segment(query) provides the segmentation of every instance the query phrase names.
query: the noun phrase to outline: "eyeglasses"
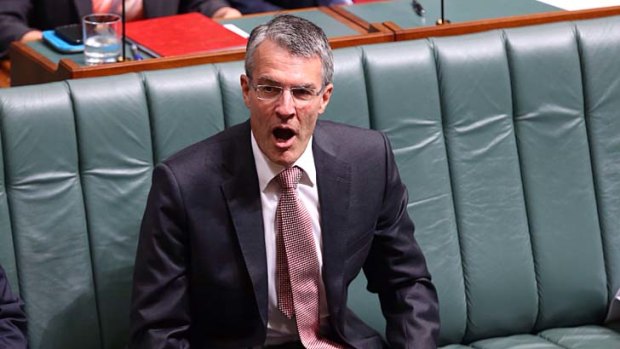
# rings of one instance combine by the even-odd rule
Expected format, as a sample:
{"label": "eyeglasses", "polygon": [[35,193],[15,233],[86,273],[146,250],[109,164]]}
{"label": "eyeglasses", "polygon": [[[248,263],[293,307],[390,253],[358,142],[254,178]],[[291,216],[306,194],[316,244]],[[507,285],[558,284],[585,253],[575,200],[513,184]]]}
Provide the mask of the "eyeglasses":
{"label": "eyeglasses", "polygon": [[262,85],[255,85],[254,88],[256,92],[258,99],[266,101],[273,101],[279,98],[282,94],[285,89],[287,89],[290,91],[291,95],[295,101],[301,103],[305,103],[310,101],[317,96],[323,91],[323,88],[317,92],[313,89],[301,87],[296,87],[286,88],[279,86],[260,84]]}

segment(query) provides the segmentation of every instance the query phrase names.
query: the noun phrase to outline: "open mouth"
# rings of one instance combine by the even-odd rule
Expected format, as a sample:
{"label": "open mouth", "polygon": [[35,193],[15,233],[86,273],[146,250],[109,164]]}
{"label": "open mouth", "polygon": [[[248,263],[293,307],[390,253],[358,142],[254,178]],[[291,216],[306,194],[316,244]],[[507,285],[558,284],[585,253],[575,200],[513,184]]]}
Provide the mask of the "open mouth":
{"label": "open mouth", "polygon": [[275,138],[279,141],[287,141],[292,138],[295,134],[296,133],[292,130],[287,128],[278,127],[273,130],[273,134]]}

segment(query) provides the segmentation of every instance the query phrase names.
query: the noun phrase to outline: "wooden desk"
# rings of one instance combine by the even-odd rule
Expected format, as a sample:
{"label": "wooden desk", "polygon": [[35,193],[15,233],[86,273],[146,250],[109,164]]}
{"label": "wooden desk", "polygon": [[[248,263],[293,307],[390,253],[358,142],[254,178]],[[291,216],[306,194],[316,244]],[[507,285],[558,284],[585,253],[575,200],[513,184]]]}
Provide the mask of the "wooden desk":
{"label": "wooden desk", "polygon": [[535,14],[502,18],[495,18],[483,20],[460,23],[453,23],[437,26],[430,28],[418,28],[404,29],[395,24],[390,22],[384,23],[385,26],[394,31],[395,41],[419,39],[434,36],[441,36],[460,35],[479,32],[496,29],[511,28],[566,21],[581,20],[609,16],[620,15],[620,6],[574,11],[566,11]]}
{"label": "wooden desk", "polygon": [[[401,0],[391,2],[342,6],[338,6],[286,11],[302,17],[307,16],[309,11],[334,21],[343,27],[349,28],[350,34],[340,28],[339,35],[332,35],[329,39],[333,48],[337,48],[383,42],[417,39],[431,37],[466,34],[488,30],[524,26],[562,21],[586,19],[620,14],[620,7],[613,7],[574,11],[561,11],[551,7],[537,8],[546,12],[496,18],[487,18],[475,20],[466,20],[438,26],[433,24],[401,26],[393,21],[372,22],[373,18],[378,19],[385,18],[385,14],[372,8],[384,6],[401,6],[405,3]],[[50,56],[59,56],[40,42],[25,44],[15,42],[11,48],[10,82],[12,86],[41,83],[69,79],[102,76],[141,71],[164,69],[202,64],[242,60],[245,54],[244,49],[228,50],[190,55],[133,61],[95,66],[88,66],[78,63],[84,59],[81,54],[64,57],[54,60]],[[220,21],[226,23],[233,23],[248,31],[259,23],[267,22],[275,13],[245,16],[239,19]],[[371,14],[372,18],[351,9],[367,5],[366,14]],[[461,14],[461,19],[468,18],[465,14]],[[485,16],[493,14],[488,9]],[[8,79],[2,80],[0,75],[0,84]],[[404,19],[411,20],[410,16]]]}
{"label": "wooden desk", "polygon": [[[370,23],[393,22],[403,29],[416,29],[420,27],[434,27],[437,19],[441,18],[442,14],[440,0],[418,0],[425,10],[421,16],[414,11],[411,0],[392,0],[392,1],[358,4],[336,8],[338,12],[344,10]],[[561,11],[561,9],[533,0],[444,0],[444,17],[454,23],[459,23],[523,15],[538,14]]]}
{"label": "wooden desk", "polygon": [[0,88],[5,88],[10,86],[10,69],[11,65],[9,60],[7,59],[3,59],[1,60],[0,61]]}
{"label": "wooden desk", "polygon": [[[333,10],[353,22],[357,22],[359,26],[368,25],[375,27],[382,26],[394,32],[395,41],[419,39],[430,37],[460,35],[496,29],[519,27],[564,21],[582,20],[615,15],[620,15],[620,6],[607,7],[573,11],[565,11],[548,6],[544,12],[524,14],[494,18],[492,17],[473,20],[463,20],[466,16],[462,14],[458,18],[464,21],[439,25],[428,23],[416,25],[411,23],[421,20],[412,15],[413,11],[409,14],[402,15],[404,1],[392,1],[392,2],[333,7]],[[391,14],[395,14],[400,25],[394,21],[387,20]],[[380,23],[374,23],[373,20],[385,20]],[[360,11],[361,5],[366,7],[364,11]],[[491,16],[488,9],[485,16]],[[382,7],[388,11],[382,13]],[[427,21],[431,18],[427,13]],[[537,5],[540,10],[545,8]],[[397,10],[401,14],[396,14]]]}
{"label": "wooden desk", "polygon": [[431,27],[409,28],[403,28],[392,22],[387,22],[383,24],[395,33],[395,41],[419,39],[429,37],[447,36],[460,35],[498,29],[511,28],[565,21],[582,20],[616,15],[620,15],[620,6],[573,11],[563,11],[497,18],[459,23],[453,23]]}
{"label": "wooden desk", "polygon": [[[156,70],[202,64],[242,60],[245,54],[245,48],[233,49],[188,55],[147,59],[140,61],[131,61],[94,66],[84,66],[82,54],[60,55],[54,52],[41,42],[23,43],[12,43],[10,51],[11,64],[11,85],[15,86],[41,83],[71,79],[112,75],[139,71]],[[392,31],[381,25],[374,26],[362,21],[354,22],[328,7],[321,7],[286,11],[282,11],[326,23],[330,21],[338,27],[337,34],[330,36],[326,29],[332,47],[336,48],[381,42],[394,41],[394,35]],[[219,21],[224,23],[237,21],[239,26],[248,32],[256,25],[267,21],[276,14],[274,13],[245,16],[239,19]]]}

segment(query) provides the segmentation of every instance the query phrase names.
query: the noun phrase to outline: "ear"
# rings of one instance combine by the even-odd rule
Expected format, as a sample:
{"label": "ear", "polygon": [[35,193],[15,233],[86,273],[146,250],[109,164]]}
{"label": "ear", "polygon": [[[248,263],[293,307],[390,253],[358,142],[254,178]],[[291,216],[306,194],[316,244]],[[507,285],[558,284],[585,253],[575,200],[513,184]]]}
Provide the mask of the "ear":
{"label": "ear", "polygon": [[249,78],[244,74],[243,73],[240,77],[240,83],[243,96],[243,99],[245,104],[249,109],[250,103],[249,105],[250,98],[249,94],[251,88]]}
{"label": "ear", "polygon": [[320,101],[321,105],[320,104],[319,114],[322,114],[325,110],[331,98],[331,97],[333,90],[333,84],[329,83],[324,89],[320,97]]}

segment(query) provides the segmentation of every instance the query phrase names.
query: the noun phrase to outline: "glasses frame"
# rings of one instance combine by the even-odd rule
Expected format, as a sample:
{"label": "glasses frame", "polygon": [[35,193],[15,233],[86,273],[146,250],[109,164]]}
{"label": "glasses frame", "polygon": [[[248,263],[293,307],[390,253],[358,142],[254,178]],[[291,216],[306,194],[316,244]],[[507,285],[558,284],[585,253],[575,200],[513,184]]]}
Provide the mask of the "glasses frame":
{"label": "glasses frame", "polygon": [[[284,87],[275,85],[267,84],[253,84],[250,80],[250,84],[256,93],[256,98],[262,101],[269,102],[273,102],[281,98],[285,90],[289,90],[292,99],[296,105],[301,104],[309,103],[321,94],[324,90],[325,86],[323,85],[320,90],[316,92],[312,89],[307,88],[303,87]],[[273,88],[280,91],[279,93],[273,97],[260,97],[259,89],[263,87],[268,87]],[[302,90],[310,92],[311,96],[309,99],[300,99],[296,97],[294,91],[296,90]]]}

